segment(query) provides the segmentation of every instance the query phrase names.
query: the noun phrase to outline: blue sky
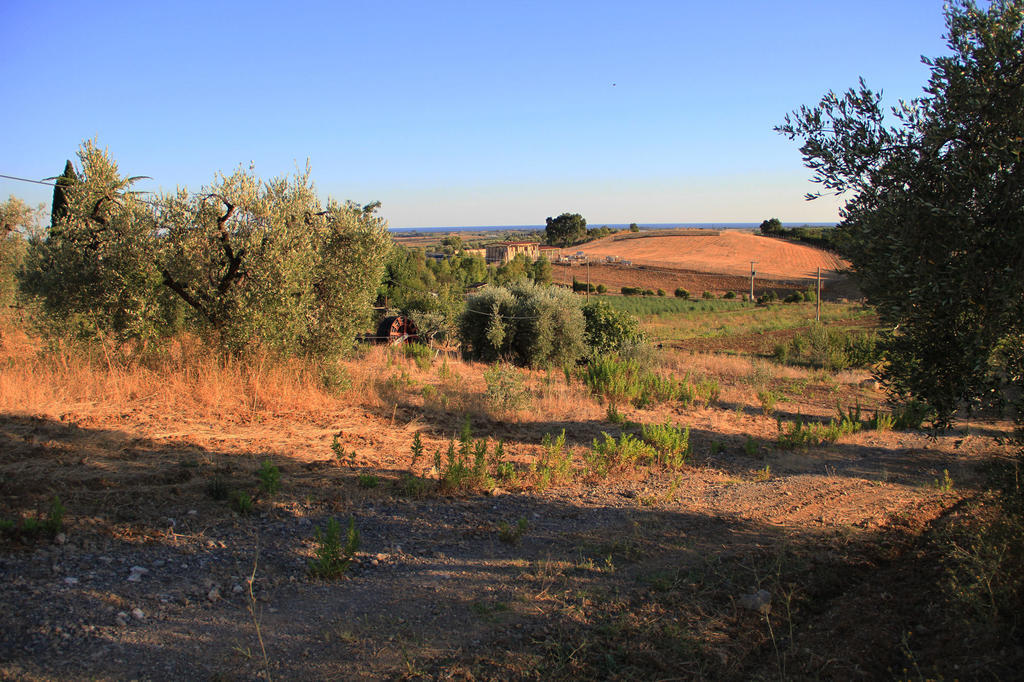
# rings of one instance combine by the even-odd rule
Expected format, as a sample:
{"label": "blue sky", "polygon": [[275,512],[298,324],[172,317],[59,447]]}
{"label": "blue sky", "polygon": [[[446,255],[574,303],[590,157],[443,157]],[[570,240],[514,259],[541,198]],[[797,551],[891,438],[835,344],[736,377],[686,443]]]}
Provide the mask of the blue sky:
{"label": "blue sky", "polygon": [[[543,223],[545,217],[568,211],[582,213],[591,224],[634,222],[755,222],[774,215],[786,222],[835,220],[836,200],[803,201],[811,186],[795,145],[771,130],[792,109],[816,102],[826,90],[851,87],[860,75],[889,99],[917,97],[929,74],[919,56],[945,53],[943,18],[939,1],[645,2],[254,2],[96,3],[5,0],[0,5],[0,72],[5,104],[0,109],[0,173],[40,179],[58,174],[84,139],[94,138],[109,149],[125,174],[152,176],[139,189],[200,188],[217,174],[251,162],[262,177],[290,174],[309,159],[320,194],[366,203],[378,199],[392,227]],[[46,188],[0,180],[0,197],[13,194],[34,202],[50,200]]]}

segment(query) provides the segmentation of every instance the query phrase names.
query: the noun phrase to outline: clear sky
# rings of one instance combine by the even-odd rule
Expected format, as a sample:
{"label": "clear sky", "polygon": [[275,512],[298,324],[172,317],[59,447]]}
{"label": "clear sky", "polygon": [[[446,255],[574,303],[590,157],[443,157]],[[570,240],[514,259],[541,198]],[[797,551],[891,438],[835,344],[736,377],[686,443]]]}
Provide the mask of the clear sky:
{"label": "clear sky", "polygon": [[[139,189],[199,188],[220,172],[251,163],[263,178],[292,173],[309,159],[320,194],[366,203],[377,199],[392,227],[533,224],[565,211],[582,213],[590,223],[755,222],[774,215],[787,222],[836,220],[837,201],[803,201],[811,186],[796,145],[771,130],[789,110],[816,102],[826,90],[853,87],[860,75],[889,99],[917,97],[929,74],[919,56],[946,53],[939,0],[856,0],[601,2],[245,2],[50,2],[2,0],[0,4],[0,173],[39,179],[59,174],[84,139],[95,138],[110,150],[124,174],[152,176]],[[0,197],[14,194],[34,203],[51,199],[46,188],[0,180]]]}

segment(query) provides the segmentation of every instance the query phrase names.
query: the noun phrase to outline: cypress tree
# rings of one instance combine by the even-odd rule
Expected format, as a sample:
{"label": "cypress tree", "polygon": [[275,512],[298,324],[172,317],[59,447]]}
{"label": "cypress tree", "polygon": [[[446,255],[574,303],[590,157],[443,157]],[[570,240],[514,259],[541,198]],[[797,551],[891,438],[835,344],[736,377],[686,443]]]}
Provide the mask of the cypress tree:
{"label": "cypress tree", "polygon": [[69,213],[66,187],[76,183],[79,179],[71,161],[67,160],[63,174],[56,178],[56,184],[54,188],[51,212],[51,227],[56,225],[66,218]]}

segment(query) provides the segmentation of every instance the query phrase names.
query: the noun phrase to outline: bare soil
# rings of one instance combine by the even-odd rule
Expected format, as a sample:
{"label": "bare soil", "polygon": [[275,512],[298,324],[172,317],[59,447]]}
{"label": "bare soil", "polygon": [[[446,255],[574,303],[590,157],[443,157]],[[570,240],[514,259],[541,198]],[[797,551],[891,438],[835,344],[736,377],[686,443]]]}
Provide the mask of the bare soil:
{"label": "bare soil", "polygon": [[[404,496],[396,482],[410,468],[429,476],[428,464],[411,462],[410,442],[420,432],[428,453],[446,446],[465,412],[440,408],[412,390],[389,389],[387,401],[351,394],[327,410],[280,412],[266,408],[211,418],[166,401],[106,407],[102,400],[10,409],[0,415],[0,518],[42,510],[55,492],[68,509],[63,537],[0,547],[0,677],[7,679],[645,679],[876,678],[899,676],[912,663],[951,677],[1014,677],[1013,654],[950,648],[951,632],[929,615],[944,577],[927,540],[978,491],[979,465],[1008,451],[994,439],[1006,434],[1007,423],[977,421],[951,432],[861,432],[830,445],[790,452],[774,446],[775,417],[762,415],[739,361],[679,355],[682,367],[721,365],[722,396],[715,406],[624,408],[627,419],[645,423],[668,420],[690,426],[695,458],[681,471],[645,466],[601,481],[585,476],[543,490],[528,482],[527,466],[537,458],[542,434],[564,431],[578,467],[593,438],[622,430],[566,392],[560,419],[551,405],[503,417],[468,408],[476,435],[502,439],[525,478],[479,494]],[[350,572],[341,580],[325,581],[309,576],[316,527],[354,517],[363,541]],[[884,396],[849,380],[787,392],[778,415],[830,415],[837,400],[878,408]],[[255,490],[256,470],[266,458],[281,468],[283,488],[277,496],[257,498],[254,514],[242,516],[208,494],[216,477],[234,487]],[[395,358],[365,369],[372,373],[404,372],[425,382],[440,371]],[[457,366],[467,376],[465,405],[482,404],[478,365]],[[356,456],[354,466],[340,466],[331,450],[333,439]],[[521,538],[502,537],[500,525],[526,522]],[[759,589],[770,595],[763,613],[749,603]],[[949,491],[936,486],[945,470],[956,483]],[[361,487],[358,475],[377,475],[378,487]],[[768,380],[783,388],[788,378],[781,372]]]}

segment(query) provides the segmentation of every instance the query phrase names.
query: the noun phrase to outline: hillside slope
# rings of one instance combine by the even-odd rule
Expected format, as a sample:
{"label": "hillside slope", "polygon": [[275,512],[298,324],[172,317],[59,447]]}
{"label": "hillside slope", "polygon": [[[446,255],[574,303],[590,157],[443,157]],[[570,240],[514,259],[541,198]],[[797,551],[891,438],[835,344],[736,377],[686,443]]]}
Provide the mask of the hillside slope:
{"label": "hillside slope", "polygon": [[757,261],[755,268],[763,276],[781,279],[796,279],[814,277],[817,267],[821,267],[823,275],[830,275],[849,266],[846,262],[834,254],[808,246],[762,236],[751,232],[735,230],[724,230],[716,234],[700,235],[653,235],[642,238],[619,240],[610,237],[578,247],[590,258],[599,260],[611,255],[639,264],[735,275],[748,275],[750,270],[750,261]]}

